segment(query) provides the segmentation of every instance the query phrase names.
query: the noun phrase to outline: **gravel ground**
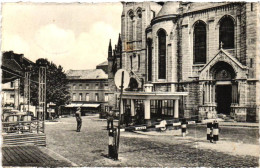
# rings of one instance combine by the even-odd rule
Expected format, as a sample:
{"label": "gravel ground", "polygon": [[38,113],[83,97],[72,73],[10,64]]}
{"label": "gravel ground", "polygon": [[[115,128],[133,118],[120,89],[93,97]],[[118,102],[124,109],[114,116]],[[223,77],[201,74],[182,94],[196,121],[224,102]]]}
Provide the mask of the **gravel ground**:
{"label": "gravel ground", "polygon": [[251,129],[241,130],[235,130],[235,140],[232,139],[232,135],[226,134],[221,135],[222,140],[216,144],[211,144],[206,141],[204,137],[204,128],[199,129],[195,129],[196,133],[194,133],[192,128],[189,129],[189,137],[183,137],[169,136],[164,135],[158,136],[142,135],[134,133],[125,132],[121,133],[120,144],[119,161],[114,161],[106,157],[108,152],[108,134],[106,130],[106,121],[95,121],[90,118],[92,117],[83,117],[83,124],[81,132],[76,132],[76,123],[75,118],[64,118],[60,119],[60,122],[46,123],[47,147],[80,166],[97,167],[125,166],[130,167],[142,166],[149,167],[154,166],[173,167],[188,166],[225,167],[254,167],[258,166],[258,147],[255,133],[250,133]]}

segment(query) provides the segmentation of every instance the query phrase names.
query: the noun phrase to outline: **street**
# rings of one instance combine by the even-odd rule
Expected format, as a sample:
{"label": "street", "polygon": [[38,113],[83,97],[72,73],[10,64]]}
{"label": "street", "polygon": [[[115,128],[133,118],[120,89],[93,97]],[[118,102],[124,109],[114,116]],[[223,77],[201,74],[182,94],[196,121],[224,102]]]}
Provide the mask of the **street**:
{"label": "street", "polygon": [[154,135],[148,135],[126,132],[122,132],[120,138],[119,161],[114,161],[107,158],[108,148],[108,134],[106,128],[106,121],[98,121],[96,116],[84,116],[81,132],[76,132],[76,121],[74,117],[64,118],[59,119],[59,122],[46,122],[47,147],[80,166],[86,166],[91,167],[95,166],[100,167],[123,166],[133,167],[140,166],[165,166],[175,167],[186,166],[199,167],[203,166],[210,167],[221,167],[225,166],[240,167],[258,166],[258,157],[259,151],[258,140],[258,129],[250,128],[246,128],[222,127],[220,131],[220,141],[216,144],[212,144],[206,141],[206,126],[188,126],[188,130],[189,134],[185,137],[175,136],[170,135],[170,131],[163,133],[154,132]]}

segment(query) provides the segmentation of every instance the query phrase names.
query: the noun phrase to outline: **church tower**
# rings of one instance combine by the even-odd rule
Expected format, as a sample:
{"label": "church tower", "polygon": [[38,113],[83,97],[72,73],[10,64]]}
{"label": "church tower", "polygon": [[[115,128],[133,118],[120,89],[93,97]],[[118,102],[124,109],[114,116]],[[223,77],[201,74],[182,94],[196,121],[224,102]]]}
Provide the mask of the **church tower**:
{"label": "church tower", "polygon": [[123,10],[121,20],[121,30],[122,50],[122,68],[126,69],[130,74],[131,79],[130,82],[134,80],[138,83],[138,89],[142,89],[142,85],[146,79],[146,33],[147,26],[148,28],[151,21],[159,11],[162,6],[154,2],[122,2],[123,6]]}

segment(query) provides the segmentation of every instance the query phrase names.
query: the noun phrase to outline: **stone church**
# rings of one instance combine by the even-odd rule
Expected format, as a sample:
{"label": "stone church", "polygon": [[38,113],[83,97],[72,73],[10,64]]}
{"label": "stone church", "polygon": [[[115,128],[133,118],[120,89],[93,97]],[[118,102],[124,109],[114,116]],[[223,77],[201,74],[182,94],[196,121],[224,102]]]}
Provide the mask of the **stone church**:
{"label": "stone church", "polygon": [[260,60],[258,52],[259,48],[259,17],[260,9],[258,3],[233,2],[210,3],[170,2],[122,2],[123,8],[121,19],[121,34],[116,45],[113,50],[110,42],[108,50],[108,77],[110,88],[109,103],[114,109],[118,109],[119,92],[114,85],[114,75],[117,70],[122,68],[128,71],[131,77],[129,86],[123,94],[121,107],[125,118],[129,118],[138,123],[146,123],[157,118],[170,119],[190,118],[200,120],[221,117],[226,119],[244,122],[258,122],[259,104],[259,71],[256,67]]}

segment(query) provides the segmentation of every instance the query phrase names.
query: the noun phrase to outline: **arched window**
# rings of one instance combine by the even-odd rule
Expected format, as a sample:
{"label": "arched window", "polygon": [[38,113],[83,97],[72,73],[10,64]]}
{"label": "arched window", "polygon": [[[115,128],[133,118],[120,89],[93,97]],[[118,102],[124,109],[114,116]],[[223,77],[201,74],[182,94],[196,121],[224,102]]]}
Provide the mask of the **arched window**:
{"label": "arched window", "polygon": [[137,40],[142,40],[142,10],[140,7],[137,11],[137,21],[136,26]]}
{"label": "arched window", "polygon": [[133,63],[132,56],[130,56],[130,67],[131,71],[133,67]]}
{"label": "arched window", "polygon": [[129,34],[129,41],[133,41],[133,29],[134,29],[133,25],[133,21],[134,15],[133,11],[130,11],[128,15],[129,15],[128,19],[129,17],[128,22],[128,29],[129,31],[128,30]]}
{"label": "arched window", "polygon": [[148,61],[148,81],[151,81],[152,79],[152,39],[148,38],[147,41],[147,47]]}
{"label": "arched window", "polygon": [[158,75],[159,79],[166,79],[166,33],[163,29],[159,30],[158,35],[158,62],[159,60],[158,67],[159,65],[158,70]]}
{"label": "arched window", "polygon": [[220,23],[219,32],[219,40],[220,48],[222,47],[224,49],[233,49],[234,47],[234,23],[232,19],[233,18],[227,17],[223,17],[225,18],[221,19]]}
{"label": "arched window", "polygon": [[202,63],[206,63],[206,46],[207,48],[206,41],[206,24],[203,22],[199,21],[195,24],[194,29],[194,44],[193,42],[194,48],[194,63],[197,64]]}

